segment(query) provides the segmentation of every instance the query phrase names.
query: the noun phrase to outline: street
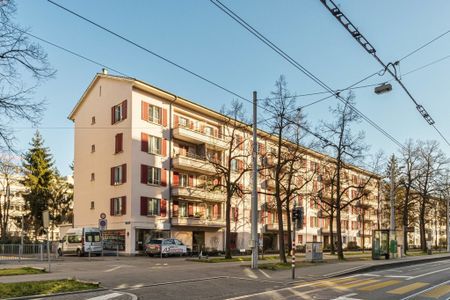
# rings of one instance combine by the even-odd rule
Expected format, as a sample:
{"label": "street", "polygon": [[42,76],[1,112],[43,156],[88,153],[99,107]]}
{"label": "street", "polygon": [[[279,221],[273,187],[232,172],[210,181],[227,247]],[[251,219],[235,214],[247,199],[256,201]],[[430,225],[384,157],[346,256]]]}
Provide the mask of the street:
{"label": "street", "polygon": [[[52,297],[52,299],[114,299],[118,300],[135,299],[301,299],[450,299],[450,259],[396,267],[375,271],[325,279],[325,277],[347,272],[362,266],[373,265],[373,261],[332,263],[328,262],[312,266],[297,268],[297,278],[294,282],[290,278],[290,270],[252,270],[248,268],[249,262],[203,263],[188,261],[184,258],[112,257],[97,257],[91,258],[66,257],[52,265],[52,273],[41,275],[12,276],[1,278],[1,282],[8,282],[57,279],[72,277],[83,280],[99,281],[104,290],[92,292]],[[41,262],[29,265],[45,267]]]}
{"label": "street", "polygon": [[409,299],[450,299],[450,261],[440,261],[373,272],[353,276],[337,278],[326,280],[321,280],[279,289],[271,291],[245,295],[228,299],[328,299],[400,299],[404,300]]}

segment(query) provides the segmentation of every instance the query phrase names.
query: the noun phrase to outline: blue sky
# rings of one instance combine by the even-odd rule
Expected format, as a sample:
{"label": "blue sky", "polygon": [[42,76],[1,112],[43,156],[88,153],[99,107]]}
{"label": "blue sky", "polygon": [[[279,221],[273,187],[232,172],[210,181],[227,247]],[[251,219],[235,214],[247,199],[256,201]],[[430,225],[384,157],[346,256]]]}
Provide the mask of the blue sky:
{"label": "blue sky", "polygon": [[[280,74],[285,74],[291,93],[300,94],[323,91],[318,86],[251,35],[207,0],[189,1],[108,1],[104,0],[86,1],[54,0],[59,3],[230,89],[250,99],[254,89],[261,98],[268,96]],[[318,0],[288,1],[249,0],[245,1],[222,1],[333,89],[344,88],[381,68],[350,36]],[[18,0],[16,22],[31,29],[32,33],[118,70],[216,110],[230,102],[234,97],[102,31],[43,0],[28,1]],[[450,29],[450,1],[420,1],[416,0],[380,1],[337,1],[340,7],[372,44],[385,62],[394,61],[440,34]],[[40,126],[40,130],[53,154],[57,165],[62,174],[70,174],[69,165],[73,159],[73,125],[67,116],[93,77],[102,68],[42,43],[57,74],[54,79],[48,80],[37,89],[35,99],[46,99],[48,106]],[[409,138],[438,140],[446,154],[450,155],[450,149],[418,113],[410,99],[395,83],[391,94],[375,95],[372,88],[355,90],[356,107],[402,142]],[[448,104],[450,63],[449,59],[402,78],[417,99],[429,112],[444,135],[450,139],[450,123]],[[450,33],[426,48],[401,62],[400,71],[404,73],[450,54]],[[363,121],[354,130],[366,130],[366,142],[371,145],[372,152],[382,149],[388,154],[398,150],[394,144]],[[321,120],[330,118],[329,107],[336,105],[336,99],[332,98],[306,109],[308,120],[313,126]],[[27,122],[16,125],[17,148],[25,150],[35,130]],[[324,96],[298,97],[299,105],[306,104]],[[370,78],[365,84],[389,80],[386,76]],[[252,107],[245,104],[250,117]]]}

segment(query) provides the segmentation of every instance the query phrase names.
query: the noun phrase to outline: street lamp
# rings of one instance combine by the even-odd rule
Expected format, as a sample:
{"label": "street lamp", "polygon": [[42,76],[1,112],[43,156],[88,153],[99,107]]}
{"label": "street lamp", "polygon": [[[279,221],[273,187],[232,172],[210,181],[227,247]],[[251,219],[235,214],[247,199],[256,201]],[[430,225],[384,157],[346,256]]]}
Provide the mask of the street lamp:
{"label": "street lamp", "polygon": [[381,94],[386,93],[392,91],[392,85],[388,83],[383,83],[376,87],[375,86],[374,92],[377,94]]}

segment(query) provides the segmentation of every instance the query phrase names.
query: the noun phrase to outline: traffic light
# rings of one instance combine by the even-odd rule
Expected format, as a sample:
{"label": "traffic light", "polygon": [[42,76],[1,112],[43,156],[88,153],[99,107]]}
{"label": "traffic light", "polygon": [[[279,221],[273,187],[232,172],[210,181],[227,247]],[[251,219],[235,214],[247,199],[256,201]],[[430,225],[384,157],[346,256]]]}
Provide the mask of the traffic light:
{"label": "traffic light", "polygon": [[304,214],[303,207],[294,207],[292,211],[292,220],[295,221],[296,221],[296,225],[297,229],[301,229],[303,228],[303,224]]}

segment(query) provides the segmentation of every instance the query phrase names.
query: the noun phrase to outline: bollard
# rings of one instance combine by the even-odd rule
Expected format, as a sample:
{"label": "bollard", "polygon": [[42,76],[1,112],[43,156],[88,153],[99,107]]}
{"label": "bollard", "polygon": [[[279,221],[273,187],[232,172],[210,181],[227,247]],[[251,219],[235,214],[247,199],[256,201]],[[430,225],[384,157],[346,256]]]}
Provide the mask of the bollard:
{"label": "bollard", "polygon": [[117,243],[116,248],[116,256],[119,257],[119,246]]}
{"label": "bollard", "polygon": [[88,255],[90,261],[91,259],[91,246],[89,246],[89,250]]}

